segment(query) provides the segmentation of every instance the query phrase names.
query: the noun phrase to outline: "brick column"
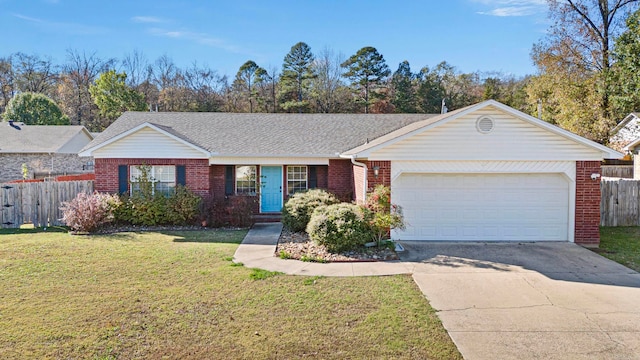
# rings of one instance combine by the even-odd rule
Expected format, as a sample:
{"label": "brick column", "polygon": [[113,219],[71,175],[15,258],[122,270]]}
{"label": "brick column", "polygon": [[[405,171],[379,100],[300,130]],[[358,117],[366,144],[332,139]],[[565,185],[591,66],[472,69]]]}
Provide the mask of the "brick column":
{"label": "brick column", "polygon": [[591,174],[601,174],[601,163],[598,161],[576,161],[576,168],[575,230],[575,243],[587,247],[598,247],[600,240],[599,228],[600,222],[600,205],[601,199],[600,182],[600,178],[595,180],[591,179]]}

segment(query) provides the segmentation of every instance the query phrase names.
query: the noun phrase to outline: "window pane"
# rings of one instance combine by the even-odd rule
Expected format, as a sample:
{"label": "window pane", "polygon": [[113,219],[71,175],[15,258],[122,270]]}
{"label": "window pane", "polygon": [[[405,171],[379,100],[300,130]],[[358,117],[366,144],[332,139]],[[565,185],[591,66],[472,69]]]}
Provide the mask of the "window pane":
{"label": "window pane", "polygon": [[255,195],[256,191],[257,170],[256,166],[236,166],[236,190],[237,194]]}
{"label": "window pane", "polygon": [[[175,177],[175,166],[169,165],[164,165],[160,166],[149,166],[148,179],[151,183],[152,194],[160,193],[167,195],[175,191],[176,180]],[[130,166],[130,171],[131,193],[133,194],[141,190],[139,182],[142,172],[139,168],[139,164],[134,166]]]}
{"label": "window pane", "polygon": [[307,180],[307,166],[287,166],[287,182],[288,194],[291,195],[299,191],[304,191],[308,189]]}

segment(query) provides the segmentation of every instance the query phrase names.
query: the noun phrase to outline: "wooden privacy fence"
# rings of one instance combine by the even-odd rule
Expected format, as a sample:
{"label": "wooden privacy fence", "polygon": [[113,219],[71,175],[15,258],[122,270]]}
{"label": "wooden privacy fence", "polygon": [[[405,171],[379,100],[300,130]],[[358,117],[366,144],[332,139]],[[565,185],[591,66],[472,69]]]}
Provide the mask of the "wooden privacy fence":
{"label": "wooden privacy fence", "polygon": [[37,227],[64,225],[61,221],[62,213],[59,209],[63,202],[72,200],[80,192],[92,193],[94,189],[94,181],[63,181],[58,182],[14,183],[6,183],[0,184],[0,228],[17,228],[26,223],[32,223]]}
{"label": "wooden privacy fence", "polygon": [[601,226],[636,226],[640,225],[640,203],[639,199],[640,189],[640,180],[624,179],[609,179],[603,178],[601,182]]}
{"label": "wooden privacy fence", "polygon": [[601,167],[602,171],[602,176],[605,177],[624,178],[633,179],[634,175],[633,170],[633,165],[607,165]]}

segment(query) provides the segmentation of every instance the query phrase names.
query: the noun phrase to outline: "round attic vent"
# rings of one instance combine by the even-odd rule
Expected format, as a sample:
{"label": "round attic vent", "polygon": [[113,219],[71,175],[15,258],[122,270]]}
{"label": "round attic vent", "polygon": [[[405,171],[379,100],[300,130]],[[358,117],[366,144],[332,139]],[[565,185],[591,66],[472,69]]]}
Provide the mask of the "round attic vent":
{"label": "round attic vent", "polygon": [[487,133],[491,132],[494,128],[495,124],[493,119],[485,116],[478,119],[476,123],[477,130],[481,133]]}

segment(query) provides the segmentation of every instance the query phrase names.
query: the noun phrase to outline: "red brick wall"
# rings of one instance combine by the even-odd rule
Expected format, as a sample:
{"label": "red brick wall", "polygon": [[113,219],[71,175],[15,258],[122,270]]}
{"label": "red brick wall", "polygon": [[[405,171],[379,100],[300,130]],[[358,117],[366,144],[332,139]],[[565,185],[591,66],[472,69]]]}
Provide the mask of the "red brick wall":
{"label": "red brick wall", "polygon": [[[368,183],[369,191],[381,184],[390,187],[391,183],[391,161],[368,161]],[[379,167],[379,171],[378,178],[375,177],[374,170],[375,166]]]}
{"label": "red brick wall", "polygon": [[596,173],[601,175],[601,163],[598,161],[576,161],[576,194],[575,217],[575,243],[581,245],[589,247],[598,247],[600,240],[599,230],[600,218],[600,203],[601,199],[600,184],[600,179],[594,180],[591,179],[591,174]]}
{"label": "red brick wall", "polygon": [[99,158],[95,160],[95,170],[96,180],[95,187],[96,191],[114,193],[118,192],[118,165],[138,165],[142,164],[153,165],[185,165],[186,175],[186,185],[190,190],[199,195],[208,195],[210,190],[209,169],[208,159],[120,159],[118,158],[104,159]]}
{"label": "red brick wall", "polygon": [[329,162],[327,180],[327,190],[335,194],[343,200],[350,201],[354,199],[353,174],[351,160],[343,159],[330,159]]}
{"label": "red brick wall", "polygon": [[226,165],[212,165],[209,169],[210,187],[211,191],[211,195],[215,197],[225,197],[225,181]]}
{"label": "red brick wall", "polygon": [[318,165],[320,166],[315,166],[316,168],[317,184],[317,188],[323,189],[327,189],[328,187],[328,166],[324,165]]}

